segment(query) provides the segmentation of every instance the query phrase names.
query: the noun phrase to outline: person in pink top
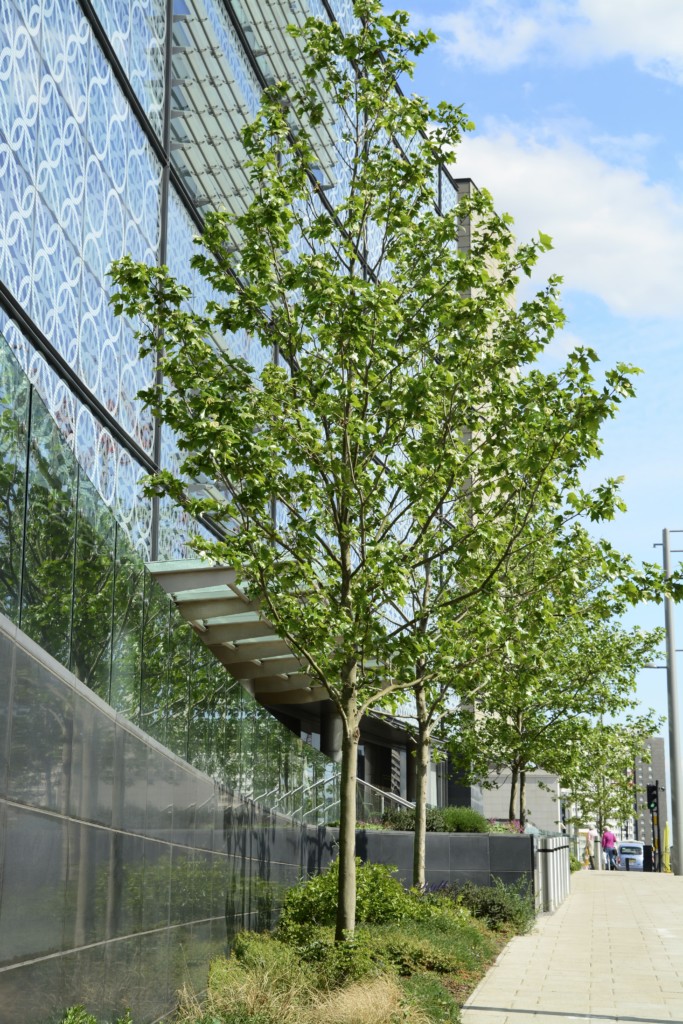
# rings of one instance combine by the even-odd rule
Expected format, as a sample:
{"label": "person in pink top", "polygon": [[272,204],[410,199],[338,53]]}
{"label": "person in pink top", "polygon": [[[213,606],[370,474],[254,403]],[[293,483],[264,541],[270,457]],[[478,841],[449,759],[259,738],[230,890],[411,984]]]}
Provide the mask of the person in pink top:
{"label": "person in pink top", "polygon": [[602,835],[602,847],[605,857],[607,870],[617,870],[617,855],[616,844],[617,840],[615,834],[606,826]]}

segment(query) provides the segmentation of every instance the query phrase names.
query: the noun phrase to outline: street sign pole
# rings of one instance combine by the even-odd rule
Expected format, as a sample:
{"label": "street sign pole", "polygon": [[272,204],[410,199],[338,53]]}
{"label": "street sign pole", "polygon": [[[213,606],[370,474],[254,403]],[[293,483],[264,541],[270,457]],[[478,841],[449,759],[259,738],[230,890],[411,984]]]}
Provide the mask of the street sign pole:
{"label": "street sign pole", "polygon": [[[672,870],[675,875],[683,875],[683,822],[681,800],[683,796],[683,779],[680,744],[680,736],[674,627],[673,601],[666,596],[665,603],[668,715],[670,771],[672,810],[672,843],[673,849]],[[669,530],[664,528],[662,537],[664,577],[668,579],[671,575]]]}

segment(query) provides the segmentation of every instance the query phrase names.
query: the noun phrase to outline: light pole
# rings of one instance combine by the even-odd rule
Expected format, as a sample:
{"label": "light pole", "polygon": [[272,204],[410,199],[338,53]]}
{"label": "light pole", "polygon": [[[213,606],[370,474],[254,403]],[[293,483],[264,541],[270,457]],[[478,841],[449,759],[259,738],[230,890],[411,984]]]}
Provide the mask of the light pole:
{"label": "light pole", "polygon": [[[683,875],[683,808],[680,803],[683,798],[683,775],[681,757],[677,682],[676,671],[676,650],[675,645],[673,603],[670,597],[665,597],[666,652],[670,772],[672,816],[672,843],[673,847],[672,870],[675,875]],[[683,532],[664,529],[662,536],[664,579],[671,577],[669,532]]]}

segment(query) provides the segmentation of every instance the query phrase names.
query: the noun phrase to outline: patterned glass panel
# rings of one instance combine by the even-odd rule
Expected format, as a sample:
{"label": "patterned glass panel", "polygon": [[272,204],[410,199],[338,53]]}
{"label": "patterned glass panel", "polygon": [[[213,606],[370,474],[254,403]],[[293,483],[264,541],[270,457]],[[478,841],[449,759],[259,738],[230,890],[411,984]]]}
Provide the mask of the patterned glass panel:
{"label": "patterned glass panel", "polygon": [[122,66],[157,135],[161,138],[163,129],[164,74],[164,53],[166,26],[166,0],[93,0],[93,5]]}
{"label": "patterned glass panel", "polygon": [[[355,17],[353,9],[353,0],[331,0],[330,5],[335,18],[339,23],[342,29],[346,33],[350,33],[358,30],[359,23]],[[316,10],[316,17],[327,17],[326,14],[318,14]],[[314,7],[322,6],[317,0]],[[309,5],[313,11],[314,5],[309,1]]]}
{"label": "patterned glass panel", "polygon": [[441,177],[441,213],[447,213],[458,205],[458,192],[454,185],[445,173],[442,170]]}
{"label": "patterned glass panel", "polygon": [[[175,192],[171,189],[168,214],[168,265],[173,276],[192,290],[193,308],[197,311],[203,310],[209,301],[220,301],[221,297],[199,273],[190,267],[190,260],[197,248],[194,241],[198,231]],[[258,372],[270,361],[271,353],[259,344],[252,342],[244,331],[229,334],[223,339],[232,353],[247,359]]]}
{"label": "patterned glass panel", "polygon": [[67,386],[32,347],[15,324],[0,309],[0,330],[25,373],[37,387],[62,435],[75,452],[80,464],[106,504],[111,508],[131,539],[136,538],[138,552],[144,559],[151,557],[151,506],[149,501],[142,497],[140,482],[143,472],[111,434],[73,394]]}
{"label": "patterned glass panel", "polygon": [[29,426],[29,382],[4,344],[0,342],[0,602],[0,611],[14,621],[18,620],[21,587],[26,477],[26,462]]}
{"label": "patterned glass panel", "polygon": [[76,0],[46,0],[41,13],[36,5],[8,0],[0,6],[0,178],[5,186],[0,192],[0,277],[65,359],[77,370],[88,386],[147,452],[153,451],[153,421],[134,395],[153,378],[153,360],[140,360],[130,324],[114,319],[108,304],[107,268],[113,259],[129,251],[140,260],[155,262],[159,246],[161,169],[96,42]]}

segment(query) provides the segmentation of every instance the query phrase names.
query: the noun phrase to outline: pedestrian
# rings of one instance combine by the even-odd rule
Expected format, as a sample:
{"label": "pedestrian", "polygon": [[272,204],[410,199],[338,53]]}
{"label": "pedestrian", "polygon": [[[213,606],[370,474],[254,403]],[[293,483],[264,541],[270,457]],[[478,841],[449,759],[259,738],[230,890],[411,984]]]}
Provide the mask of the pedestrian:
{"label": "pedestrian", "polygon": [[591,826],[588,831],[587,836],[587,846],[589,850],[589,861],[591,870],[595,870],[596,866],[594,857],[595,845],[599,837],[599,834],[595,826]]}
{"label": "pedestrian", "polygon": [[617,870],[617,853],[616,844],[617,840],[615,835],[606,825],[602,835],[601,843],[606,862],[605,865],[607,870]]}

